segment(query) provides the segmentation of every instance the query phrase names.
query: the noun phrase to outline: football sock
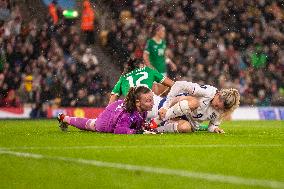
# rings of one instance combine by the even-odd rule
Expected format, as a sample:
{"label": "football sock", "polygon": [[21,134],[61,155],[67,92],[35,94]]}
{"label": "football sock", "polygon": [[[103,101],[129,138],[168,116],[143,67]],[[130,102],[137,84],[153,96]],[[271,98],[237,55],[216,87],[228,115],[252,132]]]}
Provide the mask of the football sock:
{"label": "football sock", "polygon": [[178,133],[178,128],[177,130],[178,123],[176,122],[167,122],[163,125],[165,126],[158,127],[157,130],[158,132],[163,133]]}
{"label": "football sock", "polygon": [[82,130],[88,130],[95,131],[95,125],[96,119],[81,118],[65,116],[64,120],[62,120],[70,125]]}

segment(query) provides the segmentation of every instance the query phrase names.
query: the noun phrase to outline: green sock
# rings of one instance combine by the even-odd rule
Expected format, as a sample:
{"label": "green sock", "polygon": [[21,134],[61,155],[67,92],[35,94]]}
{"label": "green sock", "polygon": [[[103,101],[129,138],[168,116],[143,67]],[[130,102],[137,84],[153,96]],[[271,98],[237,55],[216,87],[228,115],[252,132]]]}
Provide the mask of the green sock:
{"label": "green sock", "polygon": [[207,131],[208,129],[208,125],[200,125],[198,131]]}

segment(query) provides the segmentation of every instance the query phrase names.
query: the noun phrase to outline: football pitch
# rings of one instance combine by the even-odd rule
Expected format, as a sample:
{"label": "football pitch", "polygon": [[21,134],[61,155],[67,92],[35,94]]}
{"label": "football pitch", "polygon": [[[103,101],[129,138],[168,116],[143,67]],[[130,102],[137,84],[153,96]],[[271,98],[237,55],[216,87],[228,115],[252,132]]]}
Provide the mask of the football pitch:
{"label": "football pitch", "polygon": [[242,121],[226,122],[222,125],[226,134],[215,134],[204,132],[199,132],[188,134],[138,135],[115,135],[81,131],[75,128],[69,128],[69,132],[59,132],[57,121],[53,120],[1,120],[0,125],[0,189],[15,188],[31,189],[38,188],[159,188],[213,188],[239,189],[248,188],[284,188],[284,123],[280,121]]}

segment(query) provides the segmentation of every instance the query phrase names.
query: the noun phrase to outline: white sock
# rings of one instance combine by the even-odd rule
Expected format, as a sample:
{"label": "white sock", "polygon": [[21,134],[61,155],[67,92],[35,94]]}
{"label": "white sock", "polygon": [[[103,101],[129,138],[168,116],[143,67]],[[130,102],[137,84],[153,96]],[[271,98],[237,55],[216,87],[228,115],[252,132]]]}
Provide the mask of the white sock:
{"label": "white sock", "polygon": [[178,127],[178,122],[166,122],[165,125],[157,128],[157,131],[161,133],[178,133],[177,125]]}
{"label": "white sock", "polygon": [[176,103],[176,104],[167,110],[164,120],[168,120],[174,118],[184,115],[186,115],[191,112],[190,108],[189,107],[188,101],[187,100],[183,100]]}

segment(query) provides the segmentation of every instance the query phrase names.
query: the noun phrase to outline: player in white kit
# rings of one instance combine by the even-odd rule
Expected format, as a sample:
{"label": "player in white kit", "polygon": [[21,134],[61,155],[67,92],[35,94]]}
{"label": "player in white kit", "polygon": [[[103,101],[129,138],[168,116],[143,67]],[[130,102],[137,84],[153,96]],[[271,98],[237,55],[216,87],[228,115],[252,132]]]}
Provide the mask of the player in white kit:
{"label": "player in white kit", "polygon": [[[223,118],[230,114],[239,106],[240,100],[240,95],[236,89],[223,89],[219,90],[213,86],[207,85],[198,85],[200,84],[184,81],[177,81],[172,87],[162,108],[159,109],[159,117],[154,119],[154,123],[158,124],[164,122],[163,126],[156,128],[158,132],[164,133],[168,132],[177,133],[192,132],[197,131],[199,127],[201,122],[205,121],[209,121],[208,130],[209,132],[222,133],[224,132],[219,126]],[[182,97],[178,95],[183,94]]]}

